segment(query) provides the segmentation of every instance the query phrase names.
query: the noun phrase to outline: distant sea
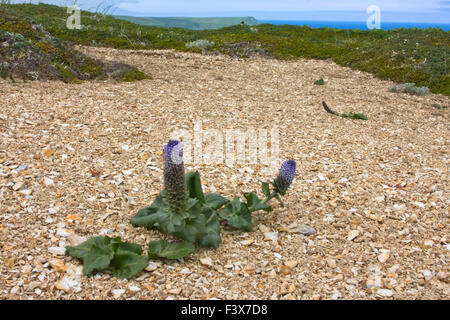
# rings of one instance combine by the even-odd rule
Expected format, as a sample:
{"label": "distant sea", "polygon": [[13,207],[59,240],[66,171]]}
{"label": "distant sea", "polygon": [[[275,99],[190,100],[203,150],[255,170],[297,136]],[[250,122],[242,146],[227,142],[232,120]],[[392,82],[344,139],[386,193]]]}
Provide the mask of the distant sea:
{"label": "distant sea", "polygon": [[[258,20],[262,23],[268,23],[276,25],[297,25],[301,26],[305,25],[314,28],[321,28],[326,27],[340,29],[353,29],[368,30],[366,22],[333,21],[320,21],[286,20]],[[381,22],[381,28],[384,30],[391,30],[394,28],[398,29],[399,28],[436,28],[438,27],[445,31],[450,31],[450,24],[434,23],[419,23],[397,22]]]}

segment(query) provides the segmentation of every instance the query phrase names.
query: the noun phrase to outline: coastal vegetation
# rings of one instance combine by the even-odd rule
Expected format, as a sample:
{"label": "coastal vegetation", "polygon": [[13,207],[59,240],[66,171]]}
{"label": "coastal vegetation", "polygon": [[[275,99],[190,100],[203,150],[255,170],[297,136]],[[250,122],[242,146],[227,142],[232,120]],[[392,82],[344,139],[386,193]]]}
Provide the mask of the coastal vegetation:
{"label": "coastal vegetation", "polygon": [[[29,19],[42,26],[54,37],[72,44],[129,49],[172,49],[180,51],[207,52],[211,54],[227,54],[243,58],[258,55],[281,59],[295,59],[299,58],[331,60],[340,65],[370,73],[381,79],[391,80],[400,84],[413,83],[418,87],[426,87],[432,92],[450,96],[450,76],[448,69],[450,62],[450,33],[437,28],[417,29],[372,30],[368,31],[356,30],[342,30],[327,28],[314,29],[306,26],[300,26],[263,24],[252,26],[241,24],[214,30],[196,30],[177,28],[167,28],[139,25],[104,14],[81,11],[81,29],[70,30],[65,26],[68,16],[66,8],[43,4],[5,5],[2,11],[22,19]],[[209,46],[197,46],[199,40]],[[0,22],[0,29],[5,31],[4,22]]]}

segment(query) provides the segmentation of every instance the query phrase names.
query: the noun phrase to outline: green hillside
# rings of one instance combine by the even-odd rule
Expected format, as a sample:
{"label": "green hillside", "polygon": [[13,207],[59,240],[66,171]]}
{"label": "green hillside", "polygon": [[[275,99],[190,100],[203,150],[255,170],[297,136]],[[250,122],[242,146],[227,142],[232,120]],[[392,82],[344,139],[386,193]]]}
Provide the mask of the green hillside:
{"label": "green hillside", "polygon": [[98,79],[103,80],[111,78],[121,81],[132,81],[146,79],[152,79],[150,75],[144,74],[135,67],[126,64],[114,62],[107,62],[91,58],[76,50],[68,43],[55,37],[40,25],[33,23],[30,19],[17,17],[5,12],[0,6],[0,77],[16,81],[16,79],[31,80],[61,80],[68,83],[79,83],[84,80]]}
{"label": "green hillside", "polygon": [[134,23],[147,26],[168,27],[173,27],[191,29],[195,30],[212,29],[219,29],[225,27],[241,24],[243,22],[248,25],[255,25],[259,24],[259,21],[252,17],[221,17],[201,18],[179,17],[143,17],[121,16],[114,16],[115,18],[125,20]]}
{"label": "green hillside", "polygon": [[418,86],[427,86],[432,92],[450,95],[450,73],[447,68],[450,64],[450,31],[446,32],[440,29],[405,29],[364,31],[360,30],[342,30],[326,28],[314,29],[304,26],[299,26],[262,24],[254,26],[238,25],[218,29],[198,30],[145,26],[118,19],[111,16],[82,11],[81,16],[82,30],[70,30],[65,26],[68,16],[66,8],[50,5],[21,4],[4,6],[4,10],[15,16],[31,19],[40,24],[54,37],[80,45],[101,46],[128,49],[172,49],[183,51],[203,52],[207,51],[227,54],[244,58],[256,54],[282,59],[330,59],[340,65],[371,73],[379,78],[391,80],[400,83],[414,83]]}

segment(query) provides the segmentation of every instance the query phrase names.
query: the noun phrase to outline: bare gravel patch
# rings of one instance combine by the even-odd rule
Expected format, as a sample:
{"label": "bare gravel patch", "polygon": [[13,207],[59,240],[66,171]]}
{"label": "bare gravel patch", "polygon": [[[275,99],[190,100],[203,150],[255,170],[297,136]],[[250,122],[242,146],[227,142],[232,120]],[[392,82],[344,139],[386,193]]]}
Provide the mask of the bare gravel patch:
{"label": "bare gravel patch", "polygon": [[[152,75],[155,79],[129,83],[94,81],[77,85],[51,81],[12,84],[0,79],[0,299],[395,299],[448,299],[450,295],[448,258],[449,250],[448,108],[437,111],[432,105],[449,106],[449,98],[437,94],[421,97],[387,92],[390,82],[325,61],[283,61],[259,58],[244,60],[221,56],[207,56],[169,51],[123,51],[110,49],[84,48],[91,56],[131,64]],[[280,160],[291,158],[297,161],[298,176],[285,200],[286,208],[277,207],[271,214],[257,213],[254,218],[254,233],[222,232],[222,243],[217,250],[200,249],[183,261],[154,262],[134,280],[119,280],[104,272],[88,278],[81,276],[81,264],[64,254],[64,246],[98,234],[117,236],[143,245],[162,237],[158,232],[133,228],[129,222],[138,209],[150,204],[162,186],[162,148],[175,129],[192,130],[196,120],[202,120],[204,129],[244,128],[268,129],[277,125],[280,131]],[[233,169],[221,164],[187,166],[199,170],[208,191],[216,191],[228,197],[244,191],[259,189],[258,179],[271,180],[274,173],[261,165],[236,165]],[[365,113],[369,121],[348,120],[325,113],[321,105],[323,100],[340,113]],[[325,86],[317,86],[312,83],[323,76]]]}

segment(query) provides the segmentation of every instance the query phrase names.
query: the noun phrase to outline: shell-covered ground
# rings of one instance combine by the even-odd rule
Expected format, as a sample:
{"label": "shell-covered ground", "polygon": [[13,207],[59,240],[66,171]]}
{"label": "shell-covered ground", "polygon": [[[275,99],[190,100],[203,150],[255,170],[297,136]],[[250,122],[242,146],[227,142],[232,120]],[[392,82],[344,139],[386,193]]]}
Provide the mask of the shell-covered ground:
{"label": "shell-covered ground", "polygon": [[[449,274],[449,150],[449,98],[435,94],[421,97],[387,91],[392,82],[379,80],[368,74],[341,67],[329,61],[283,61],[261,58],[241,59],[164,51],[129,51],[83,48],[92,56],[131,64],[152,75],[155,79],[129,83],[95,81],[76,84],[52,82],[0,83],[0,299],[380,299],[446,299],[450,297]],[[194,134],[194,124],[201,120],[204,129],[279,129],[279,160],[293,159],[297,161],[297,177],[284,200],[285,209],[274,203],[275,212],[254,214],[254,231],[249,233],[222,230],[222,243],[217,250],[200,248],[183,261],[152,262],[148,269],[129,281],[117,279],[106,273],[99,273],[89,278],[82,276],[80,262],[64,255],[63,247],[87,237],[103,234],[139,243],[145,248],[149,241],[163,238],[159,232],[132,227],[129,221],[139,208],[149,205],[162,187],[162,148],[176,130],[185,129]],[[199,170],[207,192],[214,191],[230,198],[249,190],[259,190],[259,180],[272,181],[277,170],[261,164],[203,164],[194,162],[186,167]],[[340,113],[365,113],[367,121],[346,119],[324,112],[322,101]],[[315,234],[307,236],[300,233],[307,226],[314,228]],[[313,85],[322,76],[326,85]]]}

